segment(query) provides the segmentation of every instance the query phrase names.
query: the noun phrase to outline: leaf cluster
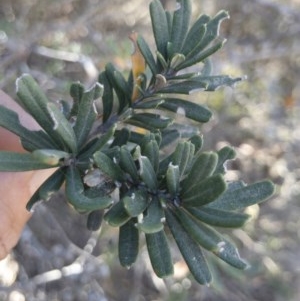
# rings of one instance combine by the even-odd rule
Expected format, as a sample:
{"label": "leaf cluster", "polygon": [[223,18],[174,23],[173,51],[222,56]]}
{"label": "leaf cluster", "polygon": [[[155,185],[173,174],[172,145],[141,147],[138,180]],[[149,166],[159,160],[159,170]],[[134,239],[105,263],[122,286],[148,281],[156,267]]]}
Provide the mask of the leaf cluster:
{"label": "leaf cluster", "polygon": [[[200,133],[191,131],[183,137],[175,122],[176,112],[184,113],[185,117],[199,124],[209,121],[212,114],[208,108],[188,100],[186,95],[198,90],[213,91],[222,86],[231,86],[242,79],[219,75],[211,75],[210,56],[223,46],[224,41],[219,38],[219,27],[222,20],[228,18],[228,12],[222,11],[212,18],[203,14],[190,26],[191,2],[187,0],[178,0],[178,9],[173,12],[165,11],[159,0],[155,0],[149,5],[153,32],[157,49],[154,55],[143,37],[136,34],[131,36],[135,49],[132,58],[132,69],[127,78],[110,63],[105,66],[94,86],[87,90],[77,81],[70,86],[71,102],[62,101],[55,103],[49,100],[34,79],[26,73],[17,80],[18,103],[40,124],[41,130],[33,132],[22,126],[16,113],[4,107],[0,106],[0,125],[18,135],[27,154],[0,151],[0,171],[20,171],[50,168],[56,168],[55,172],[39,187],[27,204],[28,211],[40,200],[47,200],[65,184],[65,193],[69,202],[78,212],[88,214],[87,225],[90,230],[98,230],[103,218],[110,226],[119,227],[119,259],[123,266],[130,267],[137,258],[141,233],[145,235],[148,252],[155,273],[160,277],[165,277],[173,273],[173,264],[167,236],[172,235],[193,276],[200,284],[208,284],[211,280],[211,274],[205,258],[204,250],[211,252],[222,260],[239,269],[245,269],[247,265],[240,257],[234,245],[223,236],[219,228],[241,228],[250,217],[242,211],[247,206],[261,202],[274,193],[274,186],[269,180],[247,185],[242,182],[228,183],[224,178],[226,161],[234,159],[235,153],[231,147],[225,147],[216,152],[205,152],[201,150],[203,142]],[[112,197],[112,192],[118,192],[118,198]],[[196,68],[200,63],[202,67],[200,71]]]}

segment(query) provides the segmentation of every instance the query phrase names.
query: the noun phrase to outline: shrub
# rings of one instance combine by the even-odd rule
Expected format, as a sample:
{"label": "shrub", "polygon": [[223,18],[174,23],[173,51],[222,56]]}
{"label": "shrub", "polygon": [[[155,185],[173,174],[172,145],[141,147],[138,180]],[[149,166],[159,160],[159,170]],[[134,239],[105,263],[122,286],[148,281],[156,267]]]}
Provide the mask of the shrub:
{"label": "shrub", "polygon": [[[88,90],[79,82],[73,83],[70,88],[71,104],[65,101],[53,102],[47,98],[35,80],[27,73],[16,81],[18,101],[22,106],[40,125],[41,131],[31,131],[21,125],[16,113],[1,105],[0,112],[0,125],[18,135],[27,153],[0,152],[0,170],[16,172],[57,167],[56,171],[46,180],[34,194],[27,204],[28,211],[40,200],[47,200],[64,185],[65,193],[69,202],[78,212],[88,214],[87,225],[90,230],[98,230],[103,218],[110,226],[119,227],[119,257],[121,265],[129,267],[135,262],[139,249],[139,236],[144,233],[151,263],[157,277],[165,277],[173,273],[173,265],[167,237],[172,235],[195,280],[202,284],[211,283],[211,275],[203,250],[207,250],[234,267],[245,270],[247,263],[241,259],[235,246],[219,232],[220,228],[238,228],[243,226],[250,216],[243,212],[245,207],[261,202],[274,194],[274,185],[267,180],[248,185],[241,181],[227,182],[224,178],[226,161],[236,158],[234,149],[227,146],[217,151],[201,151],[203,141],[199,129],[201,124],[209,121],[212,114],[209,108],[189,100],[188,95],[196,91],[213,91],[222,86],[232,86],[242,79],[221,75],[211,75],[210,56],[221,48],[225,42],[219,36],[219,27],[222,20],[228,18],[228,12],[221,11],[213,17],[202,15],[190,26],[191,4],[190,0],[178,0],[178,9],[173,13],[164,10],[159,0],[155,0],[149,5],[156,48],[155,55],[142,36],[135,34],[131,36],[135,49],[132,58],[132,69],[127,79],[110,62],[100,74],[97,82]],[[175,119],[178,113],[193,121],[188,130]],[[117,190],[119,196],[117,200],[110,195]]]}

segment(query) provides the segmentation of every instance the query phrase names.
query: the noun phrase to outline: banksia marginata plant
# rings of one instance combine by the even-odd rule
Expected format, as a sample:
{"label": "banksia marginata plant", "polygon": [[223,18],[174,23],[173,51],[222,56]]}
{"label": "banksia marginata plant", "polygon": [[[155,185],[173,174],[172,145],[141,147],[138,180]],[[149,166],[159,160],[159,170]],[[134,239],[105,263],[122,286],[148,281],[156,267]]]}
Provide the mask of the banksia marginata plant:
{"label": "banksia marginata plant", "polygon": [[[57,103],[48,100],[36,81],[28,74],[21,76],[16,82],[18,102],[40,125],[41,131],[32,131],[22,126],[16,113],[3,106],[0,107],[0,125],[18,135],[27,153],[0,152],[0,170],[17,172],[57,167],[56,171],[42,184],[26,205],[29,211],[40,200],[46,201],[65,184],[65,193],[69,202],[78,212],[88,214],[87,225],[90,230],[98,230],[103,218],[110,226],[119,227],[119,259],[123,266],[130,267],[136,260],[139,250],[139,237],[144,233],[151,263],[157,276],[164,277],[173,274],[173,264],[168,240],[172,235],[195,280],[202,284],[209,284],[212,278],[203,250],[207,250],[235,268],[244,269],[248,266],[240,257],[235,246],[219,232],[220,228],[238,228],[243,226],[250,216],[243,212],[245,207],[261,202],[274,194],[274,185],[268,180],[247,185],[241,181],[227,182],[224,178],[226,161],[236,158],[234,149],[227,146],[216,152],[201,151],[203,141],[198,127],[203,123],[208,122],[212,114],[207,107],[188,100],[188,95],[196,91],[213,91],[222,86],[232,86],[242,79],[221,75],[212,75],[210,56],[221,48],[225,42],[219,36],[219,28],[221,21],[229,17],[227,12],[221,11],[212,18],[202,14],[190,27],[191,5],[190,0],[178,0],[178,9],[172,13],[164,10],[159,0],[155,0],[149,5],[156,48],[155,55],[143,37],[135,33],[130,36],[135,48],[132,58],[132,69],[127,79],[111,64],[107,64],[94,86],[87,90],[78,82],[73,83],[70,88],[72,103],[61,101]],[[187,131],[184,126],[175,120],[178,113],[194,121]],[[112,198],[112,192],[118,190],[118,199]]]}

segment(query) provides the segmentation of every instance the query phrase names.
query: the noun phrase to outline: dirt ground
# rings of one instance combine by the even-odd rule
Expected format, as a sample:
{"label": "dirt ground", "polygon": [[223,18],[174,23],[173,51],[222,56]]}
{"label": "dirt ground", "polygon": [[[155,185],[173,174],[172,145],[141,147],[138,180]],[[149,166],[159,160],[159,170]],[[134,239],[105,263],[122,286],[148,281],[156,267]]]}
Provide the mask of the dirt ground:
{"label": "dirt ground", "polygon": [[[74,213],[66,204],[63,193],[56,195],[50,202],[37,207],[18,244],[10,256],[0,262],[0,301],[126,301],[174,301],[297,301],[300,297],[300,155],[300,40],[300,0],[255,0],[251,1],[217,0],[194,0],[194,14],[206,13],[212,15],[221,9],[229,10],[231,18],[222,24],[221,33],[228,40],[221,52],[214,57],[214,73],[236,76],[247,75],[247,79],[233,89],[223,89],[213,93],[202,93],[195,96],[195,100],[205,103],[214,111],[214,120],[202,127],[206,149],[217,148],[227,142],[237,149],[238,157],[231,165],[228,175],[230,179],[238,178],[250,183],[266,178],[272,179],[277,185],[277,192],[274,197],[261,205],[248,208],[253,217],[243,230],[234,230],[231,234],[240,251],[241,256],[252,265],[246,272],[237,271],[211,259],[211,267],[214,273],[214,283],[208,288],[194,283],[181,259],[175,264],[175,277],[164,280],[158,279],[152,272],[145,249],[142,245],[138,261],[130,270],[122,269],[117,258],[117,230],[105,226],[98,232],[89,232],[86,228],[86,216]],[[14,97],[14,80],[25,71],[37,77],[49,97],[53,99],[60,99],[66,95],[70,82],[80,80],[88,86],[96,80],[98,71],[110,60],[121,70],[129,69],[132,47],[127,37],[133,29],[142,34],[148,41],[152,41],[148,5],[150,1],[92,0],[87,1],[79,0],[48,1],[44,0],[0,0],[0,88]],[[164,2],[170,8],[174,7],[173,1]],[[176,259],[178,254],[174,245],[174,252]]]}

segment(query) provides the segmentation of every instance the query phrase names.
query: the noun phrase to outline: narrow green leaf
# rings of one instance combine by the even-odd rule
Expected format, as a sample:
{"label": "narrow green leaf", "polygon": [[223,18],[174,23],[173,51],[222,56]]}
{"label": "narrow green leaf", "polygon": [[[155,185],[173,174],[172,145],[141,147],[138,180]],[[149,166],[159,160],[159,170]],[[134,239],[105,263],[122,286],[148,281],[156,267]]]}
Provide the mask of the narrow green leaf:
{"label": "narrow green leaf", "polygon": [[186,38],[184,42],[183,47],[181,52],[186,56],[190,54],[197,46],[202,40],[205,35],[207,28],[206,23],[210,22],[210,17],[206,15],[201,15],[198,19],[193,25],[190,29]]}
{"label": "narrow green leaf", "polygon": [[44,163],[41,162],[35,158],[32,154],[28,153],[17,153],[6,151],[0,151],[0,171],[8,171],[15,172],[24,171],[35,170],[51,168],[55,166],[57,165],[51,165]]}
{"label": "narrow green leaf", "polygon": [[167,10],[168,11],[165,11],[167,21],[168,27],[169,36],[171,36],[172,29],[173,17],[173,12],[171,12]]}
{"label": "narrow green leaf", "polygon": [[111,178],[111,179],[122,182],[125,178],[125,175],[121,168],[108,156],[102,152],[101,151],[97,151],[93,156],[95,162],[101,171]]}
{"label": "narrow green leaf", "polygon": [[70,116],[75,116],[78,114],[79,104],[81,101],[84,91],[84,86],[79,82],[74,82],[76,83],[72,83],[70,87],[70,96],[72,97],[73,101],[72,110],[71,108]]}
{"label": "narrow green leaf", "polygon": [[180,174],[180,178],[183,176],[190,162],[193,157],[193,155],[191,152],[191,148],[193,148],[192,144],[190,142],[184,141],[182,141],[178,143],[174,152],[172,155],[172,164],[180,166],[179,167]]}
{"label": "narrow green leaf", "polygon": [[184,210],[176,208],[176,215],[184,229],[191,237],[197,243],[204,248],[210,251],[217,251],[219,248],[219,244],[223,242],[223,238],[221,236],[217,231],[210,227],[196,220]]}
{"label": "narrow green leaf", "polygon": [[65,189],[68,200],[70,204],[74,206],[76,210],[81,211],[93,211],[99,209],[104,209],[108,207],[113,203],[113,199],[109,196],[103,196],[92,198],[87,197],[84,193],[84,187],[79,170],[75,166],[71,165],[67,168],[66,175],[66,184]]}
{"label": "narrow green leaf", "polygon": [[219,36],[219,30],[221,22],[225,19],[229,19],[229,15],[227,11],[222,10],[216,14],[208,23],[207,21],[207,30],[204,37],[201,41],[201,42],[196,51],[197,52],[198,52],[205,48],[211,42],[216,38]]}
{"label": "narrow green leaf", "polygon": [[218,162],[214,172],[215,174],[220,173],[225,174],[226,170],[225,164],[227,160],[231,160],[235,158],[236,157],[236,153],[234,149],[232,147],[226,146],[225,146],[217,152],[218,158]]}
{"label": "narrow green leaf", "polygon": [[126,196],[122,198],[123,205],[128,214],[132,217],[136,217],[144,212],[148,205],[148,197],[146,192],[142,190],[133,190],[135,191],[130,191]]}
{"label": "narrow green leaf", "polygon": [[[195,60],[196,57],[201,57],[205,53],[209,52],[208,49],[212,47],[208,47],[212,42],[218,38],[219,34],[219,30],[221,21],[225,19],[230,18],[229,17],[228,13],[224,11],[220,11],[215,17],[209,20],[205,24],[206,30],[204,35],[200,41],[199,39],[196,46],[192,51],[191,50],[187,56],[187,61],[192,61],[194,60],[198,62],[201,60],[197,59]],[[188,65],[184,64],[179,68],[181,69],[187,67],[187,66]]]}
{"label": "narrow green leaf", "polygon": [[13,111],[1,105],[0,106],[0,127],[3,127],[8,130],[20,137],[23,145],[29,152],[35,149],[44,148],[55,148],[57,147],[55,143],[45,132],[41,131],[31,131],[21,125],[18,115]]}
{"label": "narrow green leaf", "polygon": [[123,171],[129,174],[134,182],[138,182],[139,178],[138,171],[132,156],[130,152],[127,147],[128,146],[122,146],[120,150],[120,160],[119,164]]}
{"label": "narrow green leaf", "polygon": [[119,236],[118,250],[119,256],[119,260],[121,265],[128,268],[136,261],[139,249],[139,232],[137,228],[135,226],[135,221],[136,220],[132,219],[120,227]]}
{"label": "narrow green leaf", "polygon": [[163,108],[173,112],[175,112],[181,115],[183,115],[187,118],[200,122],[204,123],[209,121],[212,115],[211,111],[203,106],[186,100],[174,98],[166,98],[163,103],[158,106],[161,108]]}
{"label": "narrow green leaf", "polygon": [[127,83],[123,76],[115,68],[112,63],[108,63],[105,67],[106,76],[109,81],[110,85],[112,86],[115,91],[118,98],[119,106],[118,112],[120,113],[124,111],[124,109],[130,105],[131,103],[131,95],[129,94],[130,90],[127,85]]}
{"label": "narrow green leaf", "polygon": [[87,219],[87,226],[88,230],[92,231],[96,231],[100,229],[103,217],[103,210],[95,210],[91,212],[90,212]]}
{"label": "narrow green leaf", "polygon": [[103,115],[102,119],[104,124],[112,114],[113,106],[113,101],[114,99],[113,94],[113,90],[105,71],[100,73],[98,80],[104,87],[103,96],[102,95],[103,111]]}
{"label": "narrow green leaf", "polygon": [[126,120],[126,123],[139,127],[144,128],[149,130],[162,129],[163,129],[169,126],[173,121],[173,119],[165,117],[162,116],[158,114],[148,113],[140,113],[138,114],[134,114],[133,116]]}
{"label": "narrow green leaf", "polygon": [[182,46],[185,40],[188,31],[191,15],[191,1],[189,0],[177,0],[178,9],[174,12],[173,19],[172,27],[171,36],[170,40],[173,45],[173,50],[177,53],[181,53]]}
{"label": "narrow green leaf", "polygon": [[151,71],[153,75],[154,76],[159,73],[158,70],[154,57],[148,45],[142,36],[138,36],[137,43],[138,46],[145,60]]}
{"label": "narrow green leaf", "polygon": [[166,216],[167,222],[173,236],[184,259],[188,266],[190,271],[194,277],[197,282],[208,285],[212,281],[212,277],[206,261],[204,256],[199,246],[189,235],[183,228],[177,219],[170,210],[166,210]]}
{"label": "narrow green leaf", "polygon": [[115,132],[115,130],[117,126],[115,123],[106,133],[97,135],[97,137],[92,140],[88,143],[86,145],[81,151],[78,157],[80,159],[86,159],[92,157],[94,153],[101,150],[109,141],[113,136]]}
{"label": "narrow green leaf", "polygon": [[167,239],[165,232],[162,230],[152,234],[146,234],[146,239],[147,247],[150,259],[153,269],[155,273],[158,277],[163,278],[169,276],[173,274],[173,265],[170,251]]}
{"label": "narrow green leaf", "polygon": [[193,135],[189,140],[195,147],[194,152],[195,154],[199,152],[202,148],[203,142],[203,136],[201,135]]}
{"label": "narrow green leaf", "polygon": [[188,95],[193,93],[197,91],[202,91],[206,89],[208,85],[204,82],[197,81],[193,80],[187,80],[185,81],[179,82],[168,85],[161,88],[156,91],[156,93],[161,94],[165,94],[163,93],[170,94],[168,93],[177,94],[184,94]]}
{"label": "narrow green leaf", "polygon": [[183,206],[188,207],[199,207],[209,203],[217,199],[225,191],[227,187],[226,183],[221,175],[217,174],[207,178],[196,185],[195,185],[190,189],[186,191],[184,190],[181,195]]}
{"label": "narrow green leaf", "polygon": [[174,129],[166,129],[161,131],[162,139],[160,146],[162,148],[163,148],[175,142],[180,136],[178,130]]}
{"label": "narrow green leaf", "polygon": [[155,173],[157,173],[159,165],[159,147],[157,142],[155,141],[157,140],[151,139],[142,150],[143,155],[147,157],[150,161]]}
{"label": "narrow green leaf", "polygon": [[150,100],[146,100],[146,99],[140,102],[135,103],[133,106],[136,109],[155,109],[159,107],[164,101],[164,100],[159,98],[159,99]]}
{"label": "narrow green leaf", "polygon": [[184,62],[185,61],[185,57],[184,55],[179,53],[175,53],[172,58],[170,64],[170,68],[175,70],[177,66]]}
{"label": "narrow green leaf", "polygon": [[261,202],[265,200],[274,194],[275,190],[275,185],[270,181],[267,180],[248,185],[243,187],[239,186],[229,186],[229,189],[222,195],[209,205],[210,208],[225,210],[235,210],[244,209],[244,208]]}
{"label": "narrow green leaf", "polygon": [[186,57],[186,60],[176,68],[176,70],[180,70],[191,66],[203,61],[214,53],[221,49],[226,41],[225,39],[224,39],[214,44],[206,49],[205,49],[197,54],[196,54],[190,58]]}
{"label": "narrow green leaf", "polygon": [[193,187],[198,185],[198,183],[206,179],[211,176],[214,172],[217,165],[218,160],[218,156],[215,153],[211,152],[202,152],[204,153],[199,153],[199,154],[195,159],[193,163],[188,175],[184,180],[182,184],[182,190],[186,193],[188,193]]}
{"label": "narrow green leaf", "polygon": [[111,145],[110,144],[110,148],[112,148],[116,146],[120,146],[121,147],[122,145],[126,145],[130,138],[130,132],[127,128],[123,128],[119,131],[115,132],[115,136],[113,141]]}
{"label": "narrow green leaf", "polygon": [[178,165],[174,165],[171,163],[170,163],[166,173],[166,178],[168,190],[172,197],[176,196],[179,191],[179,186],[180,174],[179,167]]}
{"label": "narrow green leaf", "polygon": [[231,87],[235,85],[238,82],[242,80],[242,78],[241,77],[235,78],[231,78],[233,77],[223,75],[217,76],[205,76],[201,75],[201,76],[194,77],[193,80],[202,82],[207,84],[206,91],[214,91],[218,88],[223,86],[227,86]]}
{"label": "narrow green leaf", "polygon": [[[168,68],[168,64],[167,60],[166,60],[161,52],[157,51],[156,52],[158,64],[159,62],[162,68],[162,71],[166,71]],[[156,79],[158,78],[162,79],[164,78],[162,74],[158,74],[156,75]]]}
{"label": "narrow green leaf", "polygon": [[160,1],[159,0],[155,0],[150,3],[150,12],[152,27],[153,32],[158,51],[165,57],[166,57],[166,45],[169,40],[169,30],[168,21],[163,7]]}
{"label": "narrow green leaf", "polygon": [[34,157],[35,158],[42,163],[44,163],[52,166],[56,166],[60,164],[63,160],[68,159],[70,158],[70,154],[66,152],[58,150],[48,149],[39,149],[34,151],[33,150],[32,154]]}
{"label": "narrow green leaf", "polygon": [[222,210],[207,207],[203,207],[199,208],[189,208],[187,209],[194,217],[207,224],[218,227],[238,228],[242,227],[249,219],[251,217],[247,214],[228,211]]}
{"label": "narrow green leaf", "polygon": [[47,108],[53,122],[53,135],[55,135],[56,139],[57,140],[61,140],[62,144],[70,151],[74,153],[78,152],[77,151],[77,143],[75,134],[73,128],[69,122],[65,117],[63,114],[57,107],[54,103],[47,103]]}
{"label": "narrow green leaf", "polygon": [[139,164],[140,164],[139,168],[139,172],[140,176],[145,184],[148,188],[149,189],[153,191],[156,191],[158,186],[156,173],[150,161],[147,157],[143,156],[142,155],[139,159]]}
{"label": "narrow green leaf", "polygon": [[235,246],[228,241],[225,240],[225,241],[219,244],[219,249],[216,251],[214,251],[214,254],[227,263],[232,266],[238,269],[244,270],[245,269],[249,266],[245,261],[241,259],[237,249]]}
{"label": "narrow green leaf", "polygon": [[52,195],[59,190],[63,183],[65,178],[63,170],[59,169],[58,169],[40,186],[28,202],[26,206],[27,211],[32,211],[34,205],[38,202],[43,200],[45,201],[49,200]]}
{"label": "narrow green leaf", "polygon": [[144,213],[143,219],[136,225],[138,229],[139,229],[145,233],[154,233],[158,232],[162,230],[164,226],[163,223],[165,219],[164,212],[160,202],[157,197],[154,197],[150,202],[150,204],[147,209]]}
{"label": "narrow green leaf", "polygon": [[97,112],[95,106],[95,100],[102,96],[103,87],[100,83],[96,83],[91,89],[83,93],[81,101],[79,105],[78,114],[76,115],[76,119],[74,127],[74,131],[76,136],[78,145],[82,146],[87,139],[90,132],[95,121],[97,116]]}
{"label": "narrow green leaf", "polygon": [[119,227],[123,225],[131,219],[131,218],[130,214],[129,216],[123,205],[123,203],[124,202],[120,201],[116,203],[105,213],[104,218],[104,219],[110,226],[115,227]]}
{"label": "narrow green leaf", "polygon": [[54,128],[55,124],[48,109],[47,105],[49,102],[46,96],[34,79],[28,74],[23,74],[16,82],[17,90],[17,94],[20,103],[29,114],[33,116],[33,117],[44,130],[51,136],[58,146],[62,147],[66,146],[61,138]]}

